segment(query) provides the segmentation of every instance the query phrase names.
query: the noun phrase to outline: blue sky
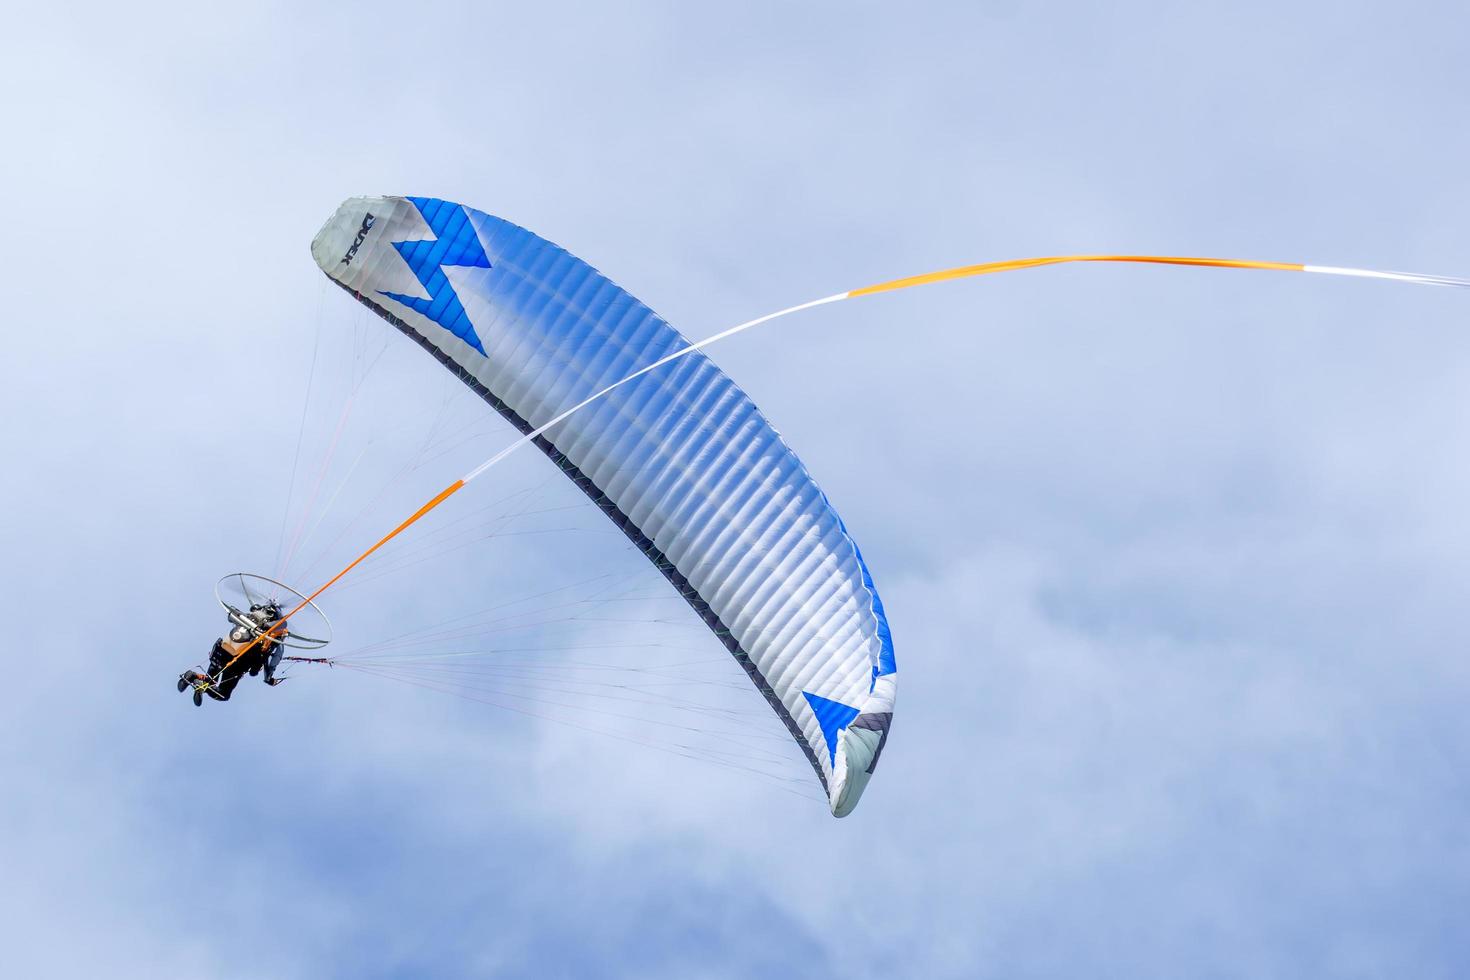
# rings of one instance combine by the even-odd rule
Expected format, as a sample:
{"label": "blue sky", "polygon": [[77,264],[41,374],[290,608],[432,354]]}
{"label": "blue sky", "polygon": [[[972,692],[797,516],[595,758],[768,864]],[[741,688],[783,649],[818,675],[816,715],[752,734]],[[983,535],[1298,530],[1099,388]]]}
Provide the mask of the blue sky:
{"label": "blue sky", "polygon": [[[305,676],[272,692],[251,683],[225,710],[195,711],[170,686],[220,630],[208,589],[224,571],[269,561],[281,537],[284,468],[257,462],[294,447],[315,330],[345,337],[357,321],[311,263],[309,239],[342,198],[363,193],[434,194],[503,215],[574,249],[694,337],[818,295],[946,265],[1058,252],[1133,250],[1467,273],[1466,11],[1458,4],[994,4],[867,4],[380,5],[47,5],[15,14],[0,47],[8,220],[0,538],[10,646],[0,704],[0,945],[9,975],[66,977],[672,977],[1463,976],[1468,962],[1458,914],[1470,899],[1464,592],[1470,581],[1466,296],[1455,291],[1282,275],[1117,267],[1047,269],[839,305],[744,336],[715,352],[804,458],[861,542],[891,616],[902,674],[897,720],[878,775],[853,818],[733,774],[525,717],[349,675]],[[555,573],[547,553],[522,548],[511,566],[452,556],[402,589],[357,590],[338,626],[454,613],[466,582],[491,593]],[[381,385],[440,397],[431,363],[404,344],[390,352]],[[420,499],[461,473],[456,457],[403,492]],[[502,426],[462,450],[473,463],[509,440]],[[506,480],[540,480],[531,459]]]}

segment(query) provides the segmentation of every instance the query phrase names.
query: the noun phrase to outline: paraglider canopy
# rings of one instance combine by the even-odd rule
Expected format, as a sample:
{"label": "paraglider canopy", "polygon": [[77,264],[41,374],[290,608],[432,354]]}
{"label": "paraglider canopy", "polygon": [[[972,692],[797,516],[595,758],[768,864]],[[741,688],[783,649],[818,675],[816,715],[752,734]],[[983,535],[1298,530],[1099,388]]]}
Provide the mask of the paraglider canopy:
{"label": "paraglider canopy", "polygon": [[330,622],[320,608],[305,595],[278,581],[251,573],[235,572],[225,576],[216,584],[215,595],[234,625],[255,633],[259,631],[259,623],[248,615],[252,610],[273,605],[282,614],[291,613],[285,632],[274,628],[271,638],[287,647],[308,650],[320,649],[330,644],[332,633]]}

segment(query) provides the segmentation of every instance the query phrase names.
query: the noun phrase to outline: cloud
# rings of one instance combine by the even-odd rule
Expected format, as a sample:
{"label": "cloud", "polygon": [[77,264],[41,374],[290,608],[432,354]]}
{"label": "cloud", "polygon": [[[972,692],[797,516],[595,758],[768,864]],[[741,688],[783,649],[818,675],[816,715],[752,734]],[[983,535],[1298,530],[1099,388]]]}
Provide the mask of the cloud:
{"label": "cloud", "polygon": [[[0,857],[6,872],[0,939],[11,972],[41,976],[657,976],[1460,975],[1465,961],[1454,911],[1465,906],[1463,584],[1466,580],[1463,295],[1386,286],[1176,270],[1052,269],[822,310],[716,352],[802,455],[862,542],[893,622],[904,683],[892,739],[862,808],[843,822],[777,784],[619,741],[633,721],[600,718],[603,733],[342,672],[309,674],[196,712],[171,686],[220,629],[209,583],[275,557],[316,330],[341,354],[314,382],[296,508],[348,392],[386,335],[320,281],[306,250],[317,224],[348,194],[427,192],[468,201],[564,242],[695,336],[840,288],[956,262],[1092,248],[1193,252],[1451,271],[1465,267],[1465,130],[1456,126],[1464,13],[1451,5],[1089,11],[940,3],[903,18],[881,4],[420,10],[371,5],[329,11],[270,5],[207,13],[176,5],[28,9],[6,36],[4,108],[20,144],[0,160],[9,220],[1,543],[9,654],[0,706]],[[321,500],[360,451],[366,455],[301,561],[325,567],[504,441],[415,349],[392,344],[366,381]],[[331,612],[356,637],[522,595],[577,562],[620,569],[616,539],[506,539],[341,591]],[[474,436],[373,497],[421,446],[443,402],[443,429]],[[494,492],[538,487],[550,473],[527,459]],[[621,632],[664,639],[677,623]]]}

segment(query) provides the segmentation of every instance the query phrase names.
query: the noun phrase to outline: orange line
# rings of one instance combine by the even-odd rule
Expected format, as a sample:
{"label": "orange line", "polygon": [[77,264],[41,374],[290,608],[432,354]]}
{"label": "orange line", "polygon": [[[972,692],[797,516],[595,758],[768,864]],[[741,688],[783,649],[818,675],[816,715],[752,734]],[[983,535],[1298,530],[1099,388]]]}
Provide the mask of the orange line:
{"label": "orange line", "polygon": [[847,295],[853,297],[903,289],[938,282],[987,274],[1058,264],[1080,262],[1123,262],[1286,271],[1305,271],[1303,264],[1200,257],[1126,255],[1073,255],[1041,257],[1011,260],[959,267],[889,281],[853,290]]}
{"label": "orange line", "polygon": [[291,616],[299,611],[385,544],[438,506],[465,485],[464,480],[456,480],[419,509],[309,596],[291,612]]}
{"label": "orange line", "polygon": [[[1143,263],[1284,271],[1305,271],[1303,264],[1200,257],[1125,255],[1071,255],[1018,259],[959,267],[884,282],[850,291],[848,297],[864,296],[950,280],[1056,264],[1083,262]],[[282,622],[287,621],[388,542],[420,519],[465,485],[462,479],[446,488],[315,591],[283,618]],[[262,640],[272,635],[272,630],[267,630],[256,637],[226,664],[226,669]]]}
{"label": "orange line", "polygon": [[[281,622],[287,622],[316,598],[387,543],[442,503],[466,484],[463,480],[457,480],[434,497],[315,591],[282,618]],[[274,628],[259,634],[237,653],[221,670],[221,674],[264,639],[271,636]]]}

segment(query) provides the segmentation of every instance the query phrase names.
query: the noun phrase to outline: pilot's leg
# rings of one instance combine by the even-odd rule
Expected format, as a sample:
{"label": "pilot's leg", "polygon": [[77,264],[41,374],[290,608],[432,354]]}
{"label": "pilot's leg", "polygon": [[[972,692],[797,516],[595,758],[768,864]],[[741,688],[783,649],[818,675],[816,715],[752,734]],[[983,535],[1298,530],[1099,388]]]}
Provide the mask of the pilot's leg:
{"label": "pilot's leg", "polygon": [[241,672],[231,670],[218,684],[210,686],[207,690],[209,696],[218,701],[228,701],[233,691],[238,684],[242,676]]}

